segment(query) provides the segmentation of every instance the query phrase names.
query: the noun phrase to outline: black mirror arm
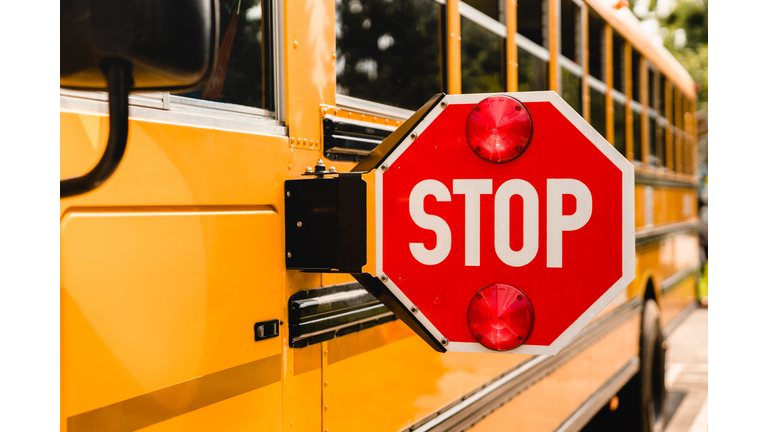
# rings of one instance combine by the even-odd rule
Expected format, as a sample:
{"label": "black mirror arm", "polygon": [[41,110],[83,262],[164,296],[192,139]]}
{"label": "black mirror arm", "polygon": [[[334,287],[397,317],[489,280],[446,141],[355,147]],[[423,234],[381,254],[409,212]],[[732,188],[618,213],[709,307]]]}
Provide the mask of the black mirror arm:
{"label": "black mirror arm", "polygon": [[121,59],[108,59],[102,62],[102,70],[107,78],[109,122],[109,134],[107,146],[101,158],[91,171],[81,176],[60,180],[60,198],[64,198],[79,195],[95,189],[107,181],[119,166],[125,152],[128,135],[128,98],[130,90],[133,85],[131,62]]}

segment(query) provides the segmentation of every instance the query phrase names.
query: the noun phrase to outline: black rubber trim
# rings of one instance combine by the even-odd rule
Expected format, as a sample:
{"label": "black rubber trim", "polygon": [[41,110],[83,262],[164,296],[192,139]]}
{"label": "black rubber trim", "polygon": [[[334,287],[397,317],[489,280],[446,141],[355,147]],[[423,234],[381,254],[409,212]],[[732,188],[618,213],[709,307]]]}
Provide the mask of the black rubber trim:
{"label": "black rubber trim", "polygon": [[368,172],[378,167],[394,150],[400,142],[408,136],[411,132],[430,111],[446,96],[443,92],[435,95],[399,127],[386,138],[370,153],[351,170],[351,172]]}
{"label": "black rubber trim", "polygon": [[351,274],[363,286],[375,297],[398,317],[425,341],[436,351],[443,353],[447,351],[445,347],[424,327],[400,301],[379,279],[367,273]]}
{"label": "black rubber trim", "polygon": [[102,69],[107,79],[109,116],[109,135],[107,145],[101,158],[92,170],[81,176],[60,180],[60,198],[66,198],[82,194],[93,190],[105,183],[117,169],[125,153],[128,136],[128,98],[133,82],[131,75],[132,67],[130,62],[120,59],[111,59],[102,64]]}

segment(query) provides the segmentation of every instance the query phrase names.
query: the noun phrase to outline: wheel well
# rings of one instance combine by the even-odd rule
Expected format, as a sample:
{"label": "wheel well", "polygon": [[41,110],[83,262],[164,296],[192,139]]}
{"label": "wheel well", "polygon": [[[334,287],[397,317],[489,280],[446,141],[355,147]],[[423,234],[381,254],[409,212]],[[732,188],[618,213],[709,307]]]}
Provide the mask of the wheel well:
{"label": "wheel well", "polygon": [[658,304],[658,301],[654,285],[652,278],[649,277],[646,283],[646,286],[644,292],[644,300],[653,300],[657,302]]}

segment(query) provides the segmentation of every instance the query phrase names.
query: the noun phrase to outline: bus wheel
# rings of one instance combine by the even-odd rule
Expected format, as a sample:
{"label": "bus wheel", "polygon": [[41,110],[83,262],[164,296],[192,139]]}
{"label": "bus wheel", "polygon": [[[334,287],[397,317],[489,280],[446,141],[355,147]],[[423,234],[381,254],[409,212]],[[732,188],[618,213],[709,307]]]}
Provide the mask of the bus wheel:
{"label": "bus wheel", "polygon": [[639,423],[641,432],[661,432],[664,428],[664,404],[666,396],[665,379],[665,352],[662,342],[662,336],[660,322],[660,312],[658,306],[654,300],[648,299],[645,303],[642,316],[640,343],[640,355],[639,388],[640,410]]}

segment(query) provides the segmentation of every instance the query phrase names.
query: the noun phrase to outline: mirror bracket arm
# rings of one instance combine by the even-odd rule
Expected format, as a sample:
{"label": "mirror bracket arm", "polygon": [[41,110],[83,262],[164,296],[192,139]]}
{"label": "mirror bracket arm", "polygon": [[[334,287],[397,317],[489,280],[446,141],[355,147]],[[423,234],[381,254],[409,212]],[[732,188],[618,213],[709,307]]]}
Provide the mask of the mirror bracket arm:
{"label": "mirror bracket arm", "polygon": [[111,58],[101,61],[101,68],[107,80],[108,96],[109,134],[107,145],[101,158],[91,171],[83,175],[60,180],[60,198],[65,198],[83,194],[97,188],[106,182],[117,169],[125,152],[128,136],[128,98],[130,90],[133,85],[132,72],[132,66],[129,61],[117,58]]}

